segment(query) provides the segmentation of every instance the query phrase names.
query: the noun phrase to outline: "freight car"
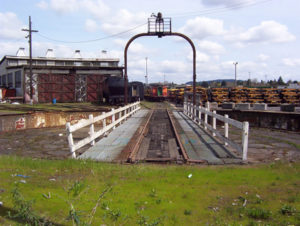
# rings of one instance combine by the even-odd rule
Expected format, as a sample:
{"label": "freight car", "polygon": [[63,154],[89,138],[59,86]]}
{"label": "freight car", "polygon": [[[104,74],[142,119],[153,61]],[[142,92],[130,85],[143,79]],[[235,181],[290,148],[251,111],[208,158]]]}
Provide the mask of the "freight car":
{"label": "freight car", "polygon": [[147,86],[145,97],[146,100],[153,101],[163,101],[167,99],[168,97],[168,87],[163,85],[152,85],[148,87]]}

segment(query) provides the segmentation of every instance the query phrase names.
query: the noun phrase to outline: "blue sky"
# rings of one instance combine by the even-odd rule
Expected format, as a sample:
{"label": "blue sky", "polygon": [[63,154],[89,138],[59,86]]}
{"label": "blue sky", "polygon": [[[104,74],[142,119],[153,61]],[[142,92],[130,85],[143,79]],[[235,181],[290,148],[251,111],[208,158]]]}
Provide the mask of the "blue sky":
{"label": "blue sky", "polygon": [[[32,17],[33,29],[40,31],[33,34],[33,56],[44,56],[48,48],[52,48],[56,57],[72,57],[75,50],[79,49],[83,57],[97,58],[101,56],[101,51],[106,50],[109,57],[120,58],[120,65],[123,65],[123,51],[127,41],[134,35],[141,32],[148,32],[145,24],[152,13],[162,12],[164,17],[172,17],[172,30],[186,34],[193,40],[197,50],[197,81],[216,79],[234,79],[234,67],[233,62],[238,62],[237,69],[237,77],[244,80],[249,78],[258,80],[277,79],[280,75],[285,80],[300,80],[300,35],[299,22],[300,2],[296,0],[180,0],[154,0],[150,1],[140,0],[35,0],[2,0],[0,11],[0,57],[7,55],[15,55],[19,47],[25,47],[28,54],[28,44],[25,38],[26,34],[20,30],[28,27],[28,15]],[[168,82],[183,83],[192,80],[192,53],[189,44],[180,38],[166,37],[159,39],[155,37],[146,37],[135,40],[129,49],[128,62],[128,74],[130,80],[144,81],[146,58],[147,56],[149,82],[163,81],[164,77]],[[129,32],[106,38],[124,31]],[[98,41],[88,41],[100,38],[105,38]]]}

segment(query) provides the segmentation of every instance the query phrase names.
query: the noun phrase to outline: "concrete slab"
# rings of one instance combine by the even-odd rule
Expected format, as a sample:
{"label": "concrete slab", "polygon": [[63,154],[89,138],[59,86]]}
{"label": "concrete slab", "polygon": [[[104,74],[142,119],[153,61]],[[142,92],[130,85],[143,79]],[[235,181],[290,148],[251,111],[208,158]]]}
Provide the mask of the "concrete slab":
{"label": "concrete slab", "polygon": [[126,146],[140,125],[144,117],[148,114],[149,110],[144,109],[139,111],[132,116],[124,123],[119,126],[114,130],[107,136],[98,141],[94,146],[89,149],[77,158],[81,159],[91,159],[99,161],[107,161],[111,162],[117,157]]}

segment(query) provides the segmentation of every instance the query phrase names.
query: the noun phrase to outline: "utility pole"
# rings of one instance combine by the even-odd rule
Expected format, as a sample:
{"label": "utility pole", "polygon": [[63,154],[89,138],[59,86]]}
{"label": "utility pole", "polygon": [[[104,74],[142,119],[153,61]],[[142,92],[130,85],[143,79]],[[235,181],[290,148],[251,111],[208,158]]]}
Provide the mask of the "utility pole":
{"label": "utility pole", "polygon": [[251,72],[247,72],[249,73],[249,86],[251,89]]}
{"label": "utility pole", "polygon": [[147,87],[148,85],[148,72],[147,63],[148,57],[145,58],[146,62],[146,70],[145,81]]}
{"label": "utility pole", "polygon": [[238,62],[234,62],[233,64],[235,65],[235,82],[234,87],[238,86],[237,85],[237,66]]}
{"label": "utility pole", "polygon": [[29,76],[30,82],[30,97],[32,101],[33,99],[33,83],[32,79],[33,81],[32,68],[32,32],[39,32],[36,30],[32,30],[31,16],[29,16],[29,29],[22,29],[22,31],[24,31],[28,32],[28,36],[27,34],[26,38],[29,38],[29,68],[30,72]]}

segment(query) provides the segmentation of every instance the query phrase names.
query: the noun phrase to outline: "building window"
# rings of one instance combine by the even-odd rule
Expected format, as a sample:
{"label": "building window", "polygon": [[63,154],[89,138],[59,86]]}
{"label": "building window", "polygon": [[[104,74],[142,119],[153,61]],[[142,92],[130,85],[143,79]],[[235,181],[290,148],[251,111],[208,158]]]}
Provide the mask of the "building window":
{"label": "building window", "polygon": [[7,75],[3,75],[2,78],[2,86],[4,87],[8,86],[7,85],[6,79]]}
{"label": "building window", "polygon": [[8,65],[10,66],[14,66],[18,65],[18,60],[8,60]]}
{"label": "building window", "polygon": [[27,60],[19,60],[18,63],[18,65],[27,65]]}
{"label": "building window", "polygon": [[62,61],[55,61],[55,65],[58,66],[64,66],[64,62]]}
{"label": "building window", "polygon": [[46,65],[46,61],[37,61],[37,64],[40,65]]}
{"label": "building window", "polygon": [[19,70],[20,71],[16,71],[15,74],[15,88],[21,88],[21,71]]}
{"label": "building window", "polygon": [[55,64],[55,62],[53,61],[47,61],[47,65],[50,66],[54,66]]}
{"label": "building window", "polygon": [[108,67],[109,66],[108,62],[102,62],[99,64],[103,67]]}
{"label": "building window", "polygon": [[93,62],[93,66],[100,66],[100,62]]}
{"label": "building window", "polygon": [[90,62],[82,62],[83,66],[92,66],[92,63]]}
{"label": "building window", "polygon": [[82,62],[75,62],[75,66],[82,66]]}
{"label": "building window", "polygon": [[74,62],[72,61],[66,61],[65,64],[67,66],[73,66],[74,64]]}
{"label": "building window", "polygon": [[13,88],[14,87],[13,84],[13,74],[12,73],[8,73],[7,78],[8,76],[7,80],[8,78],[8,85],[6,85],[10,88]]}
{"label": "building window", "polygon": [[2,85],[2,76],[0,74],[0,88]]}

